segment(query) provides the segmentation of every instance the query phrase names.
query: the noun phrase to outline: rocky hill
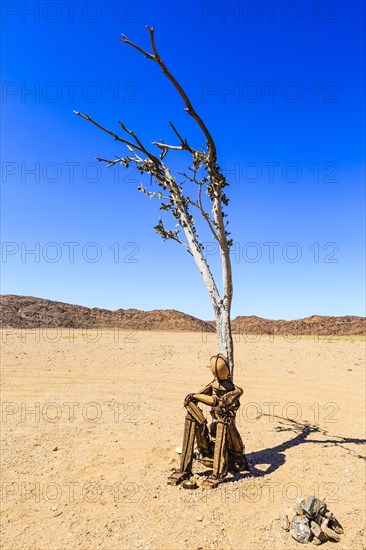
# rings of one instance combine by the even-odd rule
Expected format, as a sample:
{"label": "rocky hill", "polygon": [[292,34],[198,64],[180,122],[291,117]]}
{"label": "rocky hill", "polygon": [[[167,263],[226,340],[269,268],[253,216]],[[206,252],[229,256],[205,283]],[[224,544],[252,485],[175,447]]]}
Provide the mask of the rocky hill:
{"label": "rocky hill", "polygon": [[0,327],[23,328],[113,328],[118,327],[122,330],[165,330],[214,332],[215,328],[208,323],[187,314],[173,310],[160,310],[146,311],[135,309],[120,309],[113,311],[96,308],[91,308],[38,298],[12,295],[2,295],[1,300]]}
{"label": "rocky hill", "polygon": [[332,335],[336,336],[365,335],[366,329],[365,318],[356,316],[348,316],[336,317],[315,315],[302,319],[288,321],[282,320],[271,320],[253,316],[238,316],[232,322],[232,328],[234,333],[247,334],[278,334],[301,335]]}
{"label": "rocky hill", "polygon": [[[120,309],[113,311],[97,308],[91,308],[38,298],[12,295],[1,295],[0,327],[23,328],[113,328],[118,327],[122,330],[165,330],[178,331],[215,332],[215,323],[211,321],[203,321],[190,315],[174,310],[160,310],[146,311],[135,309]],[[293,321],[263,319],[255,316],[238,316],[232,322],[233,333],[248,334],[330,335],[345,336],[366,334],[365,318],[354,316],[332,317],[314,315],[310,317]]]}

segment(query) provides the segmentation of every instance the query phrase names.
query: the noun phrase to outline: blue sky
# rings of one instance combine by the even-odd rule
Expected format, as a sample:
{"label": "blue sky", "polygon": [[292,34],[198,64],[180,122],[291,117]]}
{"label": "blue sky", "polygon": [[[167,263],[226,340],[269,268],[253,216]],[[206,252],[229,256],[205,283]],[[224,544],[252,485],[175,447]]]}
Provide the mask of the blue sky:
{"label": "blue sky", "polygon": [[[133,170],[108,170],[94,161],[97,156],[110,158],[125,152],[115,141],[72,113],[73,108],[86,113],[116,132],[121,119],[145,141],[162,140],[174,142],[168,119],[198,147],[204,139],[184,111],[182,101],[156,65],[118,40],[121,33],[149,49],[146,24],[154,26],[160,55],[184,87],[216,140],[220,162],[230,183],[229,225],[235,244],[233,250],[234,296],[232,314],[291,319],[313,315],[364,315],[364,152],[365,148],[364,107],[364,1],[312,2],[137,1],[107,2],[3,2],[2,7],[2,289],[2,293],[36,296],[94,307],[155,309],[174,308],[206,319],[213,318],[211,305],[193,259],[176,242],[163,243],[153,229],[160,216],[159,204],[136,191],[140,180]],[[208,233],[201,236],[218,280],[218,256]],[[180,169],[189,158],[169,154],[166,158],[173,170]]]}

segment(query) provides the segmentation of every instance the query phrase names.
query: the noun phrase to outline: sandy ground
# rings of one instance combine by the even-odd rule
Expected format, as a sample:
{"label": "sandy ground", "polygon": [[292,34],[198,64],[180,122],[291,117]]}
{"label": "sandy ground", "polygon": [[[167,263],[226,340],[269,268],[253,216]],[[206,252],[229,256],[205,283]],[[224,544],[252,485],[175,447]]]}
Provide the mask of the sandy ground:
{"label": "sandy ground", "polygon": [[[181,445],[184,414],[182,402],[187,392],[196,391],[211,379],[207,366],[209,356],[216,352],[214,334],[133,332],[64,330],[39,331],[2,331],[2,514],[1,543],[3,549],[143,549],[293,549],[302,547],[279,527],[283,510],[298,498],[312,494],[324,498],[346,530],[338,549],[364,549],[365,460],[364,343],[359,337],[335,341],[325,338],[296,337],[291,341],[282,337],[236,337],[235,348],[236,357],[235,382],[245,390],[237,421],[251,466],[251,472],[230,477],[217,489],[189,491],[165,484],[170,469],[178,466],[177,446]],[[197,462],[194,467],[200,485],[205,468]]]}

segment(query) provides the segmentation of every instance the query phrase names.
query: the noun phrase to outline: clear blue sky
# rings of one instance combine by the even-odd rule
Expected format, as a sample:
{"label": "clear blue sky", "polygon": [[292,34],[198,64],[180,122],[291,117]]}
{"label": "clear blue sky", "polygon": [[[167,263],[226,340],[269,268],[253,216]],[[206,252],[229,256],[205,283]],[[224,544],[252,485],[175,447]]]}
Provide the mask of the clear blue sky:
{"label": "clear blue sky", "polygon": [[[124,154],[123,147],[71,112],[75,109],[87,113],[116,132],[121,119],[146,141],[161,140],[174,142],[168,119],[198,146],[204,140],[184,112],[182,102],[157,66],[118,40],[121,32],[148,49],[147,24],[155,27],[158,47],[169,68],[180,79],[217,142],[219,158],[230,183],[229,220],[235,245],[233,257],[234,287],[233,315],[251,315],[289,319],[313,315],[364,315],[364,154],[365,148],[364,105],[364,28],[365,5],[364,1],[318,2],[131,1],[107,2],[2,2],[2,119],[2,293],[29,295],[102,308],[178,309],[205,319],[214,317],[195,262],[176,242],[163,243],[153,229],[160,215],[157,201],[150,200],[136,190],[140,180],[134,172],[115,172],[95,163],[94,158]],[[171,168],[176,169],[185,159],[171,155]],[[217,253],[210,256],[217,274]],[[210,241],[208,233],[201,240]]]}

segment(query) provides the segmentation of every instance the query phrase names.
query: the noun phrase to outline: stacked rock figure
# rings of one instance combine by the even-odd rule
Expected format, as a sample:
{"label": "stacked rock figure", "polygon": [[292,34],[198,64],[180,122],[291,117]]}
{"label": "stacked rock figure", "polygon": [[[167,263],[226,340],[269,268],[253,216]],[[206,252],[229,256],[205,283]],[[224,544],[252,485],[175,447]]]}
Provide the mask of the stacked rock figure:
{"label": "stacked rock figure", "polygon": [[295,506],[287,508],[282,523],[282,527],[291,534],[294,539],[301,543],[307,543],[311,542],[316,545],[318,545],[329,540],[337,543],[340,539],[340,535],[343,534],[343,528],[330,511],[329,511],[325,502],[313,496],[309,496],[306,500],[302,499],[298,500]]}

